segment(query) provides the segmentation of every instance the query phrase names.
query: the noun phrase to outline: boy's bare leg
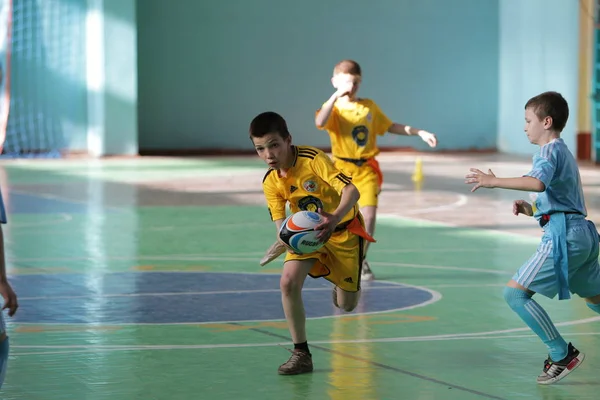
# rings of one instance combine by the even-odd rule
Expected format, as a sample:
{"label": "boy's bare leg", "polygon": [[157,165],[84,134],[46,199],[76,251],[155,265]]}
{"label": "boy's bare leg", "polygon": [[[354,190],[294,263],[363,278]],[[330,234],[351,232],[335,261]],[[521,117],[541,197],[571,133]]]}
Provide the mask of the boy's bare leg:
{"label": "boy's bare leg", "polygon": [[280,286],[282,295],[282,303],[288,326],[294,345],[294,350],[289,360],[279,367],[279,374],[290,375],[305,373],[313,370],[312,358],[308,348],[305,325],[306,319],[302,296],[301,294],[304,282],[315,261],[313,258],[309,260],[293,260],[285,263],[280,282]]}
{"label": "boy's bare leg", "polygon": [[[361,208],[361,213],[363,217],[365,225],[365,230],[373,237],[376,223],[376,218],[377,206],[366,206]],[[362,266],[361,279],[367,281],[372,280],[375,278],[373,273],[366,259],[367,252],[369,247],[370,243],[369,241],[365,241],[364,250],[365,260]]]}
{"label": "boy's bare leg", "polygon": [[358,304],[360,297],[360,291],[354,292],[349,292],[342,289],[338,287],[335,287],[336,293],[335,301],[335,305],[339,308],[347,312],[350,312],[354,310]]}
{"label": "boy's bare leg", "polygon": [[285,263],[280,282],[280,286],[282,295],[282,304],[292,339],[294,343],[301,343],[306,341],[305,322],[305,312],[301,292],[306,278],[315,261],[316,260],[293,260]]}

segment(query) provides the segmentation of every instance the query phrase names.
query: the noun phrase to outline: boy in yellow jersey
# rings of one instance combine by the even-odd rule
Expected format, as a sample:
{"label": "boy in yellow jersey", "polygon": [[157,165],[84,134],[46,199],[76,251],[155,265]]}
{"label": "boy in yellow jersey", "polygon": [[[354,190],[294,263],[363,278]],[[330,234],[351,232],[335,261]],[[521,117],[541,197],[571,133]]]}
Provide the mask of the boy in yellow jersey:
{"label": "boy in yellow jersey", "polygon": [[[358,98],[357,94],[361,79],[361,68],[357,62],[350,60],[343,60],[335,66],[331,81],[336,91],[316,113],[315,122],[317,127],[327,131],[330,137],[335,166],[345,174],[352,177],[352,181],[359,190],[361,212],[364,217],[367,232],[372,235],[374,231],[378,198],[383,180],[383,176],[375,157],[379,152],[376,141],[377,136],[389,133],[412,136],[417,135],[432,147],[437,146],[437,137],[429,132],[398,123],[394,123],[384,114],[373,100]],[[372,280],[374,276],[369,265],[365,259],[362,268],[362,280]],[[365,256],[368,249],[368,242],[365,246]]]}
{"label": "boy in yellow jersey", "polygon": [[[301,293],[307,274],[314,278],[324,277],[335,285],[333,293],[334,305],[348,312],[353,310],[358,303],[360,292],[361,267],[363,259],[364,240],[374,241],[365,231],[357,203],[360,195],[350,178],[335,168],[329,156],[314,147],[292,145],[286,122],[278,113],[266,112],[255,117],[250,125],[250,137],[258,154],[270,167],[263,180],[263,188],[269,212],[278,232],[286,216],[286,205],[289,201],[291,212],[303,210],[319,212],[325,220],[314,229],[321,231],[317,237],[326,244],[320,249],[310,254],[295,254],[288,250],[285,260],[280,282],[283,308],[295,348],[288,361],[279,367],[279,374],[291,375],[313,371],[312,357],[308,347],[305,326],[306,319]],[[277,239],[260,265],[268,263],[286,251],[285,245]]]}

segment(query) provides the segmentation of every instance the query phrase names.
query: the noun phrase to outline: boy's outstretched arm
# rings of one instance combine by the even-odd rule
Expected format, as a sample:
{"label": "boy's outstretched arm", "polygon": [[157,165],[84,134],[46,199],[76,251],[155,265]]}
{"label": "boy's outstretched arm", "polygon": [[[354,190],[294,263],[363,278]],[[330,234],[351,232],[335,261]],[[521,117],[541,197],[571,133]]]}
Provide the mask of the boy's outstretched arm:
{"label": "boy's outstretched arm", "polygon": [[534,192],[543,192],[545,189],[545,184],[536,178],[529,176],[510,178],[497,178],[490,169],[487,174],[475,168],[470,168],[471,173],[465,176],[465,184],[475,184],[471,190],[472,193],[481,187],[490,188],[498,188]]}
{"label": "boy's outstretched arm", "polygon": [[431,147],[435,147],[437,144],[437,139],[435,134],[429,132],[424,130],[415,128],[407,125],[397,123],[393,123],[388,130],[389,134],[390,133],[401,135],[414,136],[419,136],[424,141]]}

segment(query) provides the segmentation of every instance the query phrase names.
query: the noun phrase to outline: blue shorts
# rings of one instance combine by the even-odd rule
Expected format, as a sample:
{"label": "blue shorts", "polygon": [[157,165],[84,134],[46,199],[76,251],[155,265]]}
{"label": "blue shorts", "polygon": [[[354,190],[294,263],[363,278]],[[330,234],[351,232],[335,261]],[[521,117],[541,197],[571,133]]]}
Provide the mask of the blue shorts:
{"label": "blue shorts", "polygon": [[[590,297],[600,294],[600,266],[598,261],[599,251],[599,235],[593,222],[582,218],[574,219],[568,218],[566,231],[569,275],[569,286],[570,292],[578,295],[583,298]],[[545,232],[536,252],[517,272],[512,279],[527,289],[553,299],[558,294],[558,286],[554,266],[552,241],[549,234]]]}
{"label": "blue shorts", "polygon": [[[0,192],[0,223],[5,224],[7,221],[5,208],[4,203],[2,199],[2,195]],[[4,318],[1,310],[0,313],[0,334],[6,332],[6,328]],[[1,386],[1,381],[0,384]]]}
{"label": "blue shorts", "polygon": [[[2,199],[2,195],[0,192],[0,223],[4,225],[7,221],[5,208],[4,203]],[[0,334],[6,332],[6,327],[3,315],[1,309],[0,311]],[[1,386],[1,381],[0,384]]]}

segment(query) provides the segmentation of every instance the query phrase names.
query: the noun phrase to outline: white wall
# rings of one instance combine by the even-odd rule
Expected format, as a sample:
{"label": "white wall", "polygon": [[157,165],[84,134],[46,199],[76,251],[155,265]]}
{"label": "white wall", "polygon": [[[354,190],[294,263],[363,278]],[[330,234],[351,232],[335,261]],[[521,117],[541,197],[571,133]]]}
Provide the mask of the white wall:
{"label": "white wall", "polygon": [[577,125],[579,56],[579,2],[567,0],[500,0],[500,42],[498,140],[498,149],[504,153],[531,154],[536,151],[536,147],[530,144],[523,131],[524,121],[524,105],[528,99],[544,91],[553,90],[560,92],[570,104],[570,117],[562,136],[572,152],[576,154],[575,135]]}

